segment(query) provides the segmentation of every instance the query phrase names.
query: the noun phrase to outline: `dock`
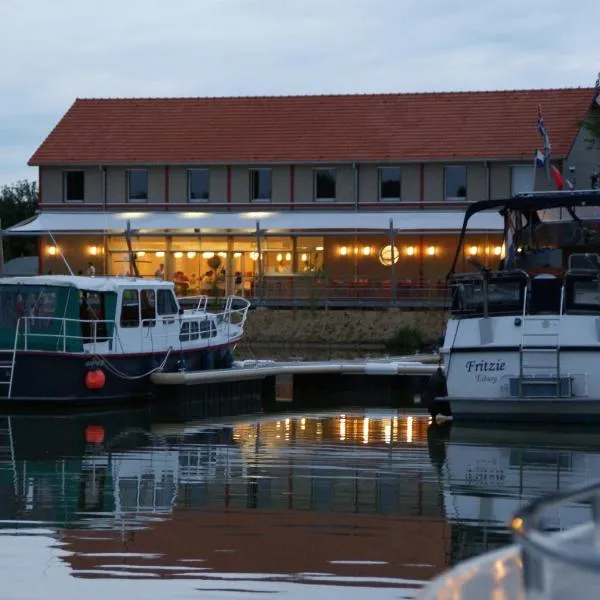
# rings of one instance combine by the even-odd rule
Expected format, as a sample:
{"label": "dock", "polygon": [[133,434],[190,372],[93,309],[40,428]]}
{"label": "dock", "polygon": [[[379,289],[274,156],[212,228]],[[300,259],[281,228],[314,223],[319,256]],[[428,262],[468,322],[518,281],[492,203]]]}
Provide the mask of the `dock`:
{"label": "dock", "polygon": [[167,373],[154,373],[151,377],[153,383],[162,386],[190,386],[209,383],[255,379],[285,375],[333,374],[389,376],[427,376],[433,374],[439,367],[437,355],[416,355],[407,357],[375,359],[340,360],[320,361],[289,361],[255,360],[236,361],[231,368],[199,371],[186,371]]}

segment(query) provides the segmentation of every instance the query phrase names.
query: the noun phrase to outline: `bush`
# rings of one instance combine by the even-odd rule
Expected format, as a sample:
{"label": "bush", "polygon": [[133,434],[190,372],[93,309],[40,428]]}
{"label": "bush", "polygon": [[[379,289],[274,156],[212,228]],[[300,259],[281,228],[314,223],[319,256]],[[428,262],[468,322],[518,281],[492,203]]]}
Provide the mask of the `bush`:
{"label": "bush", "polygon": [[422,331],[416,328],[408,326],[398,328],[391,338],[384,344],[387,350],[395,353],[406,354],[413,354],[424,349],[426,346],[426,342],[425,337]]}

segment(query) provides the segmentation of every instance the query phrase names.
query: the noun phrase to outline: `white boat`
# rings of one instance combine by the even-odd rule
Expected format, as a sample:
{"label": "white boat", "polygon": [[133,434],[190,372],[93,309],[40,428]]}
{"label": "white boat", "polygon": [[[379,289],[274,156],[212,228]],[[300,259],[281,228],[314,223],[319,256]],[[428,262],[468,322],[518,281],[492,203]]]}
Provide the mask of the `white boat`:
{"label": "white boat", "polygon": [[[596,228],[600,214],[600,190],[523,194],[509,199],[478,202],[468,208],[451,274],[452,306],[441,349],[445,378],[439,372],[432,383],[430,410],[433,416],[441,413],[459,420],[587,421],[600,419],[600,237]],[[498,209],[506,220],[505,242],[506,256],[495,258],[497,265],[482,265],[469,256],[467,260],[475,267],[470,273],[454,274],[458,259],[470,249],[463,246],[467,222],[478,212]]]}
{"label": "white boat", "polygon": [[134,277],[92,277],[65,275],[40,275],[28,277],[0,278],[0,402],[38,402],[46,404],[60,402],[102,402],[154,394],[154,387],[149,376],[158,371],[196,370],[231,367],[233,349],[242,336],[249,305],[248,300],[233,296],[224,299],[220,311],[208,311],[209,299],[205,296],[190,298],[177,299],[172,282]]}

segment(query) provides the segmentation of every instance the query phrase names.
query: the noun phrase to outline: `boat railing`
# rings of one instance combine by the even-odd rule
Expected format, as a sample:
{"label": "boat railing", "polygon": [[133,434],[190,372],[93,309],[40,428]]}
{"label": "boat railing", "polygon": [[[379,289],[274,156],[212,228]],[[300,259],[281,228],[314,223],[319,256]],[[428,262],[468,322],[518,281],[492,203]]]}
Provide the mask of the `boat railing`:
{"label": "boat railing", "polygon": [[197,295],[195,296],[182,296],[177,298],[180,307],[186,310],[190,310],[193,312],[206,312],[208,304],[208,295]]}
{"label": "boat railing", "polygon": [[[526,506],[513,517],[511,525],[515,539],[519,545],[523,567],[523,585],[528,599],[582,598],[597,598],[600,584],[600,481],[535,500]],[[557,513],[567,505],[577,503],[590,507],[590,518],[587,524],[566,531],[559,535],[544,525],[550,521],[549,511],[553,510]]]}
{"label": "boat railing", "polygon": [[116,329],[114,320],[88,320],[60,317],[21,316],[17,321],[15,332],[14,345],[14,350],[33,350],[63,352],[82,352],[84,344],[91,344],[91,351],[95,352],[97,344],[114,341]]}

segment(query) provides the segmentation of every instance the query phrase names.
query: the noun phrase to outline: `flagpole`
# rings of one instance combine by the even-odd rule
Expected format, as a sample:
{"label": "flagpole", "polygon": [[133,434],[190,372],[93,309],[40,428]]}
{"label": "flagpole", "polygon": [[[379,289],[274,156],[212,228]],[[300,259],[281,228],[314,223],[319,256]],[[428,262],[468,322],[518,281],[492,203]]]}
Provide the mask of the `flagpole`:
{"label": "flagpole", "polygon": [[532,185],[531,192],[535,192],[536,179],[537,163],[537,155],[538,151],[536,150],[534,153],[533,163],[532,176]]}

